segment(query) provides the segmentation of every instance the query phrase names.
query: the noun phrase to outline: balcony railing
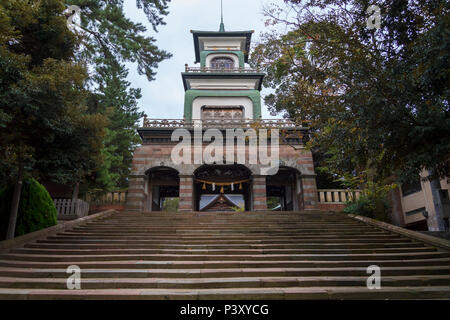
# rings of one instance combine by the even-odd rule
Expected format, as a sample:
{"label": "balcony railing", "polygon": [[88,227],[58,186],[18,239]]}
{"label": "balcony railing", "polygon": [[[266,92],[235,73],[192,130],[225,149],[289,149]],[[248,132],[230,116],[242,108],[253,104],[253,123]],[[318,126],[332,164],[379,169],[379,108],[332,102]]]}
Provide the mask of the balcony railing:
{"label": "balcony railing", "polygon": [[200,67],[189,67],[187,64],[185,67],[185,72],[200,73],[257,73],[258,71],[257,69],[249,68],[220,68]]}
{"label": "balcony railing", "polygon": [[270,129],[308,129],[308,122],[304,121],[295,122],[290,120],[282,119],[261,119],[257,120],[235,119],[225,119],[227,118],[200,120],[167,119],[150,119],[144,116],[143,128],[171,129],[184,128],[194,128],[198,127],[207,128],[250,128],[259,129],[263,128]]}

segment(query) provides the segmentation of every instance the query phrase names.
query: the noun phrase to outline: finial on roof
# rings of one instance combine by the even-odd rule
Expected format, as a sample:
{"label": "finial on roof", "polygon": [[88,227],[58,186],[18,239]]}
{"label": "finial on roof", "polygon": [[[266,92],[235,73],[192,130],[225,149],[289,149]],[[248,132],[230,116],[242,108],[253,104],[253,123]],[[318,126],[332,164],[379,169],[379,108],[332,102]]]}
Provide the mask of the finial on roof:
{"label": "finial on roof", "polygon": [[221,22],[219,32],[225,32],[225,28],[223,20],[223,0],[221,0]]}

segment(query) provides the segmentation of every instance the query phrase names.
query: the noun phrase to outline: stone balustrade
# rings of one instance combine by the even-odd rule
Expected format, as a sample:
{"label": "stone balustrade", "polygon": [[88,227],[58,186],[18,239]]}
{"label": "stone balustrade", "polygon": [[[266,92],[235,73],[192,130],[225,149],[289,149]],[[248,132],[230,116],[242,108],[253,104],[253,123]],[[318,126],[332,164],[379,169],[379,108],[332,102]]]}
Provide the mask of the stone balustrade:
{"label": "stone balustrade", "polygon": [[187,65],[185,65],[185,72],[196,73],[256,73],[260,72],[256,69],[250,68],[221,68],[201,67],[191,67]]}
{"label": "stone balustrade", "polygon": [[318,195],[319,203],[341,204],[345,204],[347,201],[351,201],[353,199],[357,199],[361,196],[362,192],[361,190],[355,190],[335,189],[337,190],[329,189],[331,190],[325,189],[319,189],[318,191],[317,189]]}
{"label": "stone balustrade", "polygon": [[256,120],[250,119],[229,119],[225,118],[215,119],[194,120],[174,119],[150,119],[144,116],[143,128],[169,129],[186,128],[194,128],[198,127],[209,128],[223,128],[234,127],[238,128],[271,129],[308,129],[310,123],[306,121],[293,121],[285,119],[260,119]]}

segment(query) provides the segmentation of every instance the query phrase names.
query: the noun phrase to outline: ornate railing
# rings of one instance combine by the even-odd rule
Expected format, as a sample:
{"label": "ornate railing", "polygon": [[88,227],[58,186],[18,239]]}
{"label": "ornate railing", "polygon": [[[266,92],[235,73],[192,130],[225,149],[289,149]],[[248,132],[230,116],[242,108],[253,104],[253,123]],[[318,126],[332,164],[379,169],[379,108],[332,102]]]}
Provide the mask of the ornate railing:
{"label": "ornate railing", "polygon": [[361,190],[331,190],[325,189],[323,190],[317,190],[318,192],[318,198],[320,203],[326,203],[343,204],[354,199],[358,199],[361,196],[362,192]]}
{"label": "ornate railing", "polygon": [[282,119],[262,119],[256,120],[234,119],[225,119],[227,118],[200,120],[167,119],[150,119],[144,116],[143,128],[157,128],[166,129],[189,128],[203,127],[204,128],[228,128],[232,127],[239,128],[253,128],[257,129],[262,128],[273,129],[277,128],[282,129],[307,129],[309,125],[307,121],[299,121],[295,122],[290,120]]}
{"label": "ornate railing", "polygon": [[185,67],[185,72],[200,73],[257,73],[258,71],[257,69],[249,68],[221,68],[201,67],[189,67],[187,64]]}

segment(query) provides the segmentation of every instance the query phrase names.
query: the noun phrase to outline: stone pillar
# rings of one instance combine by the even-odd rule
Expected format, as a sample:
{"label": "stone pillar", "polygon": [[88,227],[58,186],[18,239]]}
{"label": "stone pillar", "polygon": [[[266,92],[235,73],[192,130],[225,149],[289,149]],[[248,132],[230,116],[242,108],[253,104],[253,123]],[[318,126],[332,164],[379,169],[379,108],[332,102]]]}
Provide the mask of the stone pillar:
{"label": "stone pillar", "polygon": [[194,178],[193,176],[180,175],[180,187],[179,191],[180,195],[179,200],[179,212],[192,212],[193,210],[194,192],[193,188]]}
{"label": "stone pillar", "polygon": [[267,211],[267,204],[266,183],[266,176],[253,176],[253,197],[252,195],[253,203],[253,210],[256,211]]}
{"label": "stone pillar", "polygon": [[292,189],[293,189],[292,192],[293,211],[299,211],[302,205],[299,200],[299,195],[301,187],[301,181],[299,181],[299,176],[296,172],[295,175],[295,180]]}
{"label": "stone pillar", "polygon": [[126,209],[129,211],[144,211],[145,190],[146,176],[144,175],[130,175],[129,180],[129,186],[126,205]]}
{"label": "stone pillar", "polygon": [[313,210],[318,209],[317,191],[316,180],[316,176],[314,175],[303,175],[301,176],[302,184],[303,206],[304,211],[305,210]]}

